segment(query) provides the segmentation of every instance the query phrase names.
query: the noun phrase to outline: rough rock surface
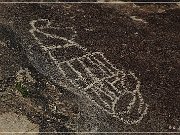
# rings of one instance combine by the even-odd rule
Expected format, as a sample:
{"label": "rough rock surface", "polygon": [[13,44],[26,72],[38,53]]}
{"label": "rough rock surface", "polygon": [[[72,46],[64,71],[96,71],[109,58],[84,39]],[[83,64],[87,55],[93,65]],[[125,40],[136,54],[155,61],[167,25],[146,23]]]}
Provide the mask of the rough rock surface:
{"label": "rough rock surface", "polygon": [[[39,132],[59,132],[84,131],[99,132],[144,131],[178,131],[179,127],[179,108],[179,89],[180,85],[179,78],[179,54],[178,50],[180,38],[179,31],[180,11],[177,5],[173,4],[165,5],[156,5],[152,4],[146,5],[142,5],[124,4],[122,5],[114,4],[25,4],[0,4],[0,41],[0,63],[0,107],[1,105],[0,113],[2,115],[10,111],[20,114],[26,115],[31,122],[39,125]],[[63,27],[72,27],[77,30],[77,34],[74,38],[74,41],[93,52],[97,51],[102,52],[109,61],[119,69],[123,68],[131,71],[136,74],[141,83],[141,92],[144,102],[148,104],[148,111],[145,117],[137,124],[127,125],[117,119],[112,117],[93,104],[85,102],[87,98],[81,98],[77,95],[56,83],[50,77],[57,69],[49,68],[54,72],[50,72],[50,76],[47,75],[47,70],[42,70],[46,65],[43,52],[32,55],[30,46],[37,44],[29,31],[31,28],[30,21],[40,19],[47,19],[53,22],[54,27],[60,26]],[[29,94],[24,98],[17,85],[20,81],[22,83],[20,89],[24,88]],[[38,52],[38,48],[34,47],[35,52]],[[42,67],[36,66],[42,62]],[[68,33],[63,33],[68,38]],[[124,103],[129,101],[125,98]]]}

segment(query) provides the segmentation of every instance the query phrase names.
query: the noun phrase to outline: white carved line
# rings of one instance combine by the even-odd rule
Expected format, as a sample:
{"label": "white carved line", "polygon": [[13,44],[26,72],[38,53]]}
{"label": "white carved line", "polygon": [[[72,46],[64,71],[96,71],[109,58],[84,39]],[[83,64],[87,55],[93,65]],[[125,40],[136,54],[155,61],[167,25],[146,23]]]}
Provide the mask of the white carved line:
{"label": "white carved line", "polygon": [[46,47],[48,50],[53,50],[62,48],[66,48],[74,46],[75,46],[77,45],[67,43],[62,46],[63,45],[57,45],[59,46],[54,45]]}
{"label": "white carved line", "polygon": [[120,78],[116,77],[116,81],[115,79],[111,84],[113,85],[117,83],[119,80],[120,82]]}
{"label": "white carved line", "polygon": [[129,121],[131,120],[124,120],[123,118],[123,122],[126,124],[132,125],[133,124],[138,124],[144,117],[147,113],[148,107],[148,105],[146,103],[145,106],[146,106],[144,111],[139,118],[140,119],[134,120]]}
{"label": "white carved line", "polygon": [[116,104],[119,99],[117,96],[114,101],[113,103],[112,101],[112,113],[109,113],[113,115],[113,117],[117,117],[115,110],[115,108]]}
{"label": "white carved line", "polygon": [[59,63],[61,63],[72,62],[76,60],[80,60],[80,61],[84,58],[88,57],[90,55],[98,54],[100,52],[96,52],[92,53],[88,52],[86,54],[80,57],[71,58],[70,60],[65,60]]}
{"label": "white carved line", "polygon": [[[90,56],[94,59],[95,62],[96,60],[95,64],[102,69],[101,67],[105,68],[103,70],[105,69],[109,71],[107,72],[110,72],[112,74],[111,70],[107,67],[106,67],[104,63],[99,60],[97,60],[99,59],[95,57],[97,53],[98,54],[101,54],[101,52],[96,52],[92,53],[94,55]],[[107,75],[108,77],[108,73],[106,73],[106,71],[105,72]],[[99,64],[99,65],[98,66],[98,64]]]}
{"label": "white carved line", "polygon": [[[112,100],[114,100],[116,97],[114,93],[112,94],[114,95],[111,95],[102,90],[101,87],[97,87],[100,93],[101,91],[103,93],[107,96]],[[101,85],[102,85],[102,84],[101,83]]]}
{"label": "white carved line", "polygon": [[110,70],[107,66],[106,68],[106,65],[101,62],[101,61],[94,57],[94,58],[97,62],[103,66],[112,74],[114,73],[111,71],[111,68]]}
{"label": "white carved line", "polygon": [[58,63],[57,59],[55,59],[52,55],[50,51],[48,51],[48,52],[50,59],[52,59],[55,64],[63,75],[65,78],[66,74],[62,68],[61,68],[59,63]]}
{"label": "white carved line", "polygon": [[122,75],[121,80],[121,82],[120,80],[122,87],[126,90],[124,91],[128,91],[126,86],[125,85],[125,80],[124,80],[126,75],[124,71],[122,70],[120,71]]}
{"label": "white carved line", "polygon": [[[94,80],[94,83],[92,83],[92,84],[88,85],[88,87],[84,88],[86,90],[93,87],[96,84],[103,82],[105,79],[107,79],[108,77],[106,78],[105,77],[100,80],[98,78]],[[112,77],[116,75],[111,76]],[[109,77],[110,78],[110,77]],[[115,94],[114,94],[115,95]]]}
{"label": "white carved line", "polygon": [[130,74],[133,75],[133,76],[137,82],[136,89],[135,90],[137,93],[139,97],[140,103],[138,110],[140,113],[142,110],[142,106],[144,103],[144,101],[140,92],[140,82],[136,76],[135,75],[135,74],[130,71]]}
{"label": "white carved line", "polygon": [[[71,62],[66,62],[71,69],[76,73],[81,81],[84,81],[85,79],[81,74],[81,73],[74,68],[70,63]],[[86,81],[85,84],[87,85]],[[78,85],[80,87],[77,83],[76,85]],[[72,81],[73,83],[73,80]],[[74,83],[75,83],[75,82],[74,81]]]}
{"label": "white carved line", "polygon": [[[138,95],[139,96],[140,91],[139,93],[140,87],[140,82],[136,76],[135,75],[135,74],[130,71],[129,70],[129,74],[133,76],[133,77],[136,81],[137,82],[136,87],[136,89],[132,92],[136,93],[137,91]],[[131,107],[133,107],[133,105],[134,105],[137,98],[136,97],[135,95],[133,99],[133,100],[130,104]]]}
{"label": "white carved line", "polygon": [[47,51],[46,45],[45,47],[43,44],[39,39],[40,38],[37,38],[34,32],[37,31],[36,27],[34,26],[37,21],[38,20],[32,20],[30,23],[31,27],[33,28],[29,30],[29,31],[37,42],[37,43],[41,45],[40,46],[43,50]]}
{"label": "white carved line", "polygon": [[[67,78],[66,75],[65,71],[61,68],[59,62],[58,64],[58,60],[53,57],[50,51],[48,51],[48,52],[50,59],[54,60],[53,61],[60,71],[60,72],[66,80],[67,80],[73,85],[74,85],[76,88],[77,84],[75,84],[72,80]],[[61,84],[63,85],[61,86],[68,87],[66,84]]]}
{"label": "white carved line", "polygon": [[[98,104],[97,101],[91,99],[93,98],[89,95],[85,93],[84,93],[89,100],[92,100],[90,101],[98,107],[101,108],[101,109],[109,114],[113,114],[110,112],[111,110],[104,109],[104,107],[103,106]],[[100,98],[99,97],[99,99],[100,99]],[[111,109],[111,108],[110,107],[110,109]]]}
{"label": "white carved line", "polygon": [[99,92],[100,91],[101,91],[98,87],[94,87],[99,90],[99,91],[95,91],[97,90],[93,89],[94,91],[98,96],[100,100],[104,103],[107,108],[111,109],[110,105],[105,101],[102,99]]}
{"label": "white carved line", "polygon": [[[117,97],[114,92],[110,91],[106,91],[106,92],[102,90],[102,91],[111,97],[112,97],[112,100],[116,98]],[[102,89],[103,85],[102,83],[100,88]],[[106,79],[106,78],[105,77],[105,79]],[[107,92],[109,93],[106,93]]]}
{"label": "white carved line", "polygon": [[105,73],[107,75],[105,71],[97,64],[93,62],[90,58],[91,57],[87,57],[87,58],[90,62],[93,66],[94,65],[98,66],[99,70],[100,68],[104,75]]}
{"label": "white carved line", "polygon": [[69,67],[76,73],[81,80],[85,80],[84,79],[80,72],[75,69],[70,63],[71,62],[66,62]]}
{"label": "white carved line", "polygon": [[108,60],[104,57],[103,53],[100,53],[101,57],[111,66],[111,68],[118,72],[119,70],[110,63],[109,60]]}
{"label": "white carved line", "polygon": [[113,83],[108,82],[107,80],[106,82],[111,85],[113,89],[119,93],[121,92],[113,85],[111,84]]}
{"label": "white carved line", "polygon": [[[33,28],[29,31],[34,34],[32,35],[37,38],[34,38],[39,40],[36,41],[40,41],[35,35],[34,32],[35,31],[44,35],[47,37],[58,39],[63,40],[70,44],[71,47],[72,46],[76,46],[84,50],[85,51],[87,50],[75,42],[71,40],[66,39],[68,38],[58,36],[53,34],[46,33],[41,31],[42,27],[39,31],[39,29],[35,27],[35,22],[36,24],[37,20],[34,20],[30,22],[30,23],[32,27]],[[47,26],[48,27],[51,23],[48,23]],[[64,46],[67,47],[69,46],[69,45]],[[41,42],[40,44],[42,44]]]}
{"label": "white carved line", "polygon": [[111,77],[112,73],[109,74],[108,72],[109,72],[108,68],[103,65],[100,65],[100,63],[95,63],[98,61],[94,62],[92,61],[94,65],[98,67],[101,71],[103,74],[103,76],[107,78],[107,77]]}

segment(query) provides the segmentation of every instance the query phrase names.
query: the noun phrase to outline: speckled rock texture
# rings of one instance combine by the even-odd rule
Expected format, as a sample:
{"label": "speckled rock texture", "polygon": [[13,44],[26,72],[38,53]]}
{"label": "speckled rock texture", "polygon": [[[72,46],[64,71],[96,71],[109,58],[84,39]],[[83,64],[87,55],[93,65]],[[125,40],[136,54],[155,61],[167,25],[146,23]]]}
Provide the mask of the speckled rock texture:
{"label": "speckled rock texture", "polygon": [[[41,4],[36,3],[32,4],[13,3],[9,4],[1,3],[0,6],[0,115],[5,116],[8,112],[12,112],[27,118],[32,123],[39,127],[37,132],[134,132],[179,132],[180,126],[180,104],[179,106],[180,98],[180,70],[180,56],[179,52],[180,34],[180,10],[178,4],[108,4],[104,3],[96,4],[91,3],[72,4],[68,3],[60,4],[50,4],[45,3]],[[54,34],[71,40],[70,36],[76,32],[72,39],[76,43],[90,52],[101,52],[106,59],[119,70],[123,72],[121,78],[123,78],[123,73],[132,72],[128,73],[137,77],[128,82],[121,80],[128,88],[136,86],[137,90],[137,83],[140,82],[140,90],[136,93],[140,99],[134,105],[136,109],[139,104],[147,105],[147,112],[139,122],[135,124],[127,124],[121,120],[104,111],[104,107],[99,107],[90,101],[84,96],[80,96],[69,87],[66,87],[58,82],[61,77],[58,73],[57,64],[50,64],[50,58],[47,53],[41,50],[39,46],[45,46],[51,44],[55,45],[63,41],[58,41],[56,36],[46,39],[49,36]],[[60,56],[66,58],[72,57],[76,50],[71,51],[66,50],[54,52],[58,60]],[[122,98],[119,108],[123,108],[129,101],[132,97]],[[37,35],[33,38],[31,28],[36,28]],[[135,112],[135,116],[128,116],[128,119],[141,118]],[[42,20],[38,23],[33,25],[33,20]],[[45,33],[50,33],[45,39],[42,35]],[[53,28],[57,29],[59,27],[59,31],[53,30]],[[51,21],[51,26],[46,24]],[[21,93],[26,91],[26,96]],[[127,88],[123,86],[122,90]],[[49,21],[41,21],[44,19]],[[126,118],[126,115],[121,117]],[[2,128],[0,123],[0,130]]]}

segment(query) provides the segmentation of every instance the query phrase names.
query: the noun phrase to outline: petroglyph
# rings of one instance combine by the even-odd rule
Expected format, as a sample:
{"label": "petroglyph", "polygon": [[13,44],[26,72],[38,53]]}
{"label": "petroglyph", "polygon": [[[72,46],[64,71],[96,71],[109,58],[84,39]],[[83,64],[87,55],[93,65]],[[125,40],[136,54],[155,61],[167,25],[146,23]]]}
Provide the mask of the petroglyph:
{"label": "petroglyph", "polygon": [[[60,27],[52,27],[51,22],[47,19],[39,19],[37,20],[31,20],[30,24],[32,28],[28,31],[30,32],[40,48],[47,53],[52,62],[56,65],[65,81],[58,83],[62,86],[68,89],[71,87],[79,91],[72,91],[76,94],[80,94],[85,96],[94,104],[114,117],[118,118],[126,124],[136,124],[140,122],[147,113],[148,105],[144,101],[140,92],[140,82],[133,72],[122,69],[123,70],[118,69],[105,58],[102,52],[91,52],[74,41],[77,33],[72,27],[66,27],[63,29],[70,31],[72,36],[67,36],[69,37],[59,35],[48,31],[55,30],[57,34],[59,30],[64,30]],[[135,119],[132,114],[136,113]]]}

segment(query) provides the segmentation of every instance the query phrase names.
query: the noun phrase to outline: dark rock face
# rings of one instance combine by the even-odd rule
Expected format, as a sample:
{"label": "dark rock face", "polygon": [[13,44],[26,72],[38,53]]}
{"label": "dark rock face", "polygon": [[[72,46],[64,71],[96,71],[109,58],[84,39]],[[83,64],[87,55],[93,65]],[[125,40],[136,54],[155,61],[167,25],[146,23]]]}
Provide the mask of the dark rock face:
{"label": "dark rock face", "polygon": [[[3,22],[0,35],[1,41],[11,46],[4,48],[2,43],[0,47],[6,51],[6,55],[2,50],[3,59],[0,60],[3,64],[1,69],[5,77],[10,71],[10,76],[14,76],[20,66],[24,68],[28,68],[32,73],[33,78],[38,82],[27,85],[30,90],[30,99],[34,106],[29,106],[22,111],[42,127],[40,131],[54,131],[58,132],[75,130],[76,131],[119,131],[177,131],[179,124],[179,88],[180,84],[179,79],[179,54],[178,50],[179,44],[179,26],[180,18],[179,9],[171,9],[161,13],[151,13],[144,11],[139,11],[132,13],[125,13],[122,10],[108,6],[104,4],[24,4],[1,4],[1,11],[0,15]],[[104,112],[102,108],[98,108],[95,104],[91,104],[85,97],[79,97],[71,91],[66,90],[66,87],[61,87],[58,82],[62,81],[60,72],[56,65],[48,55],[48,53],[38,46],[42,44],[47,47],[57,47],[61,44],[64,44],[65,40],[49,37],[49,39],[39,32],[35,33],[39,40],[34,39],[30,30],[34,26],[43,32],[57,35],[61,37],[65,37],[69,40],[73,39],[74,42],[79,44],[82,48],[55,49],[52,55],[61,62],[67,59],[69,60],[76,55],[79,57],[84,54],[83,48],[86,48],[88,52],[102,52],[104,55],[118,70],[122,68],[133,72],[141,83],[140,92],[144,102],[148,104],[148,111],[139,124],[135,125],[128,125]],[[133,99],[131,93],[126,97],[122,97],[115,109],[126,110],[127,103]],[[131,79],[129,74],[128,82],[124,81],[127,87],[132,89],[136,87],[135,80]],[[76,74],[73,75],[73,71],[65,65],[66,72],[71,75],[68,76],[76,78]],[[31,25],[31,21],[45,19],[46,21],[39,22],[38,24]],[[67,123],[75,120],[75,127],[71,126],[68,128]],[[49,30],[47,20],[52,21],[51,28]],[[143,102],[139,100],[134,105],[136,111],[138,104]],[[134,118],[139,117],[135,110],[134,116],[128,116]],[[25,99],[21,98],[22,101],[21,106],[24,106]],[[10,68],[11,63],[16,66]],[[43,109],[36,109],[38,105]],[[61,30],[52,29],[59,27]],[[11,60],[6,62],[6,57]],[[20,104],[17,100],[14,103]],[[94,69],[94,73],[99,72]],[[65,112],[61,109],[65,107]],[[95,68],[92,65],[91,69]],[[59,104],[60,101],[64,104]],[[122,77],[124,75],[118,74]],[[7,41],[11,44],[6,43]],[[7,69],[5,70],[4,65]],[[121,101],[122,105],[119,103]]]}

